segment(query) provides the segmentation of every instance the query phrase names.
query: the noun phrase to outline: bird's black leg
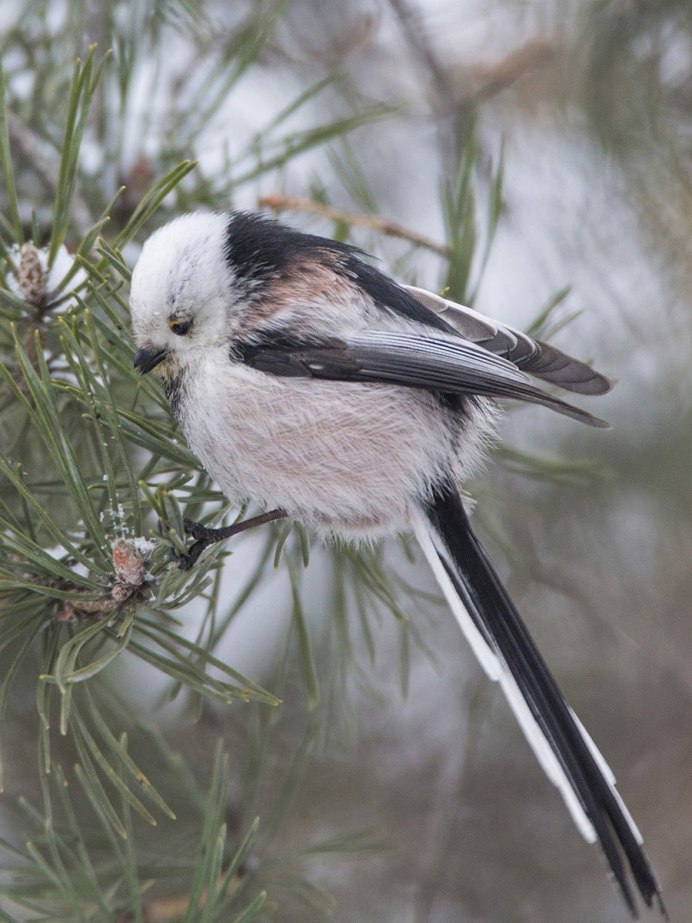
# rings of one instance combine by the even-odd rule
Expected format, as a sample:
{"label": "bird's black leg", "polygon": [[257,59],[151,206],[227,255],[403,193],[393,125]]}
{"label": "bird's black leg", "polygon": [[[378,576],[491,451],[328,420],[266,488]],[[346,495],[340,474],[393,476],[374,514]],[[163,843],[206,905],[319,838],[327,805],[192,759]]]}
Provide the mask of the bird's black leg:
{"label": "bird's black leg", "polygon": [[209,528],[200,523],[186,518],[183,523],[186,534],[191,536],[196,540],[185,554],[178,555],[174,553],[171,556],[181,570],[189,570],[196,562],[204,550],[209,546],[252,528],[286,517],[287,513],[281,509],[275,509],[229,526],[221,528]]}

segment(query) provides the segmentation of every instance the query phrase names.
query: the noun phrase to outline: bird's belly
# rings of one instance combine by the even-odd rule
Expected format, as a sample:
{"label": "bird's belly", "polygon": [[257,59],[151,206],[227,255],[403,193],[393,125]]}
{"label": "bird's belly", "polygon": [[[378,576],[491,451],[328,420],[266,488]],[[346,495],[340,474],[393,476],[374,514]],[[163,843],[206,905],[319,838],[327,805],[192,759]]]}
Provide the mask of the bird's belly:
{"label": "bird's belly", "polygon": [[186,385],[178,417],[190,445],[229,500],[251,499],[268,508],[281,507],[298,520],[321,531],[355,535],[375,535],[405,526],[412,503],[428,493],[431,483],[449,470],[452,451],[449,421],[436,397],[425,392],[385,385],[320,381],[298,378],[279,378],[241,366],[226,364],[221,374],[215,365]]}

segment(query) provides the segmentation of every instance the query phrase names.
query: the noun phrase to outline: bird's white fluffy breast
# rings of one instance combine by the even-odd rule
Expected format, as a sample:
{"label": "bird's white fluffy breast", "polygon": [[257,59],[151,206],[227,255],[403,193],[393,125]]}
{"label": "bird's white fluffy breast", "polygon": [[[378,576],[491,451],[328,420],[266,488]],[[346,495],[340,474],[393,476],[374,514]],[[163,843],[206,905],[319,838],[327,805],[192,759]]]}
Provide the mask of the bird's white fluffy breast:
{"label": "bird's white fluffy breast", "polygon": [[421,391],[379,384],[363,384],[274,377],[230,361],[225,350],[215,349],[198,358],[193,375],[181,375],[177,413],[189,444],[227,497],[234,500],[251,499],[268,508],[280,507],[305,524],[324,532],[367,538],[406,527],[413,503],[428,494],[432,481],[451,470],[462,476],[477,459],[483,447],[476,430],[488,428],[488,414],[479,409],[475,422],[466,422],[464,433],[456,432],[434,395]]}

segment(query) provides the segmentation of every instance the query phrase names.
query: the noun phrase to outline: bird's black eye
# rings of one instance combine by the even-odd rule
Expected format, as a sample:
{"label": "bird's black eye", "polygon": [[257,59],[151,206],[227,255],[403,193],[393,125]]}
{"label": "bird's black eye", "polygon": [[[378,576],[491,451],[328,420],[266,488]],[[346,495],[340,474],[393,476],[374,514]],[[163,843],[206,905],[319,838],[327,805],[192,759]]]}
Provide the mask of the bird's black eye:
{"label": "bird's black eye", "polygon": [[172,321],[169,326],[173,333],[179,336],[183,336],[188,333],[192,326],[192,320],[188,319],[189,320],[176,321]]}

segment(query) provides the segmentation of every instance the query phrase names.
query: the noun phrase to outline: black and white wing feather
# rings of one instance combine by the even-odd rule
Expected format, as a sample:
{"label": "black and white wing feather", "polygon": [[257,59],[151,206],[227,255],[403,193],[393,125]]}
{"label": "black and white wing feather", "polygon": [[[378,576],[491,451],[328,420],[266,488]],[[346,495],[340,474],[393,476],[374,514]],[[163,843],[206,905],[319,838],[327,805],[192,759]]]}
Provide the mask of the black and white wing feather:
{"label": "black and white wing feather", "polygon": [[491,319],[469,308],[422,289],[405,285],[406,290],[417,300],[436,314],[441,316],[467,339],[481,345],[489,351],[504,356],[518,367],[543,380],[572,392],[594,396],[606,393],[613,386],[609,380],[589,365],[540,340],[534,338],[514,328]]}
{"label": "black and white wing feather", "polygon": [[495,349],[488,349],[485,343],[474,342],[462,336],[454,337],[432,330],[423,332],[395,332],[383,330],[365,330],[350,336],[305,342],[270,333],[238,347],[243,361],[254,368],[272,374],[360,382],[382,382],[450,394],[471,394],[497,398],[509,398],[540,404],[593,426],[608,427],[607,423],[587,412],[549,394],[533,384],[512,355],[518,348],[503,334],[507,345],[504,356],[497,348],[497,337],[493,342]]}

